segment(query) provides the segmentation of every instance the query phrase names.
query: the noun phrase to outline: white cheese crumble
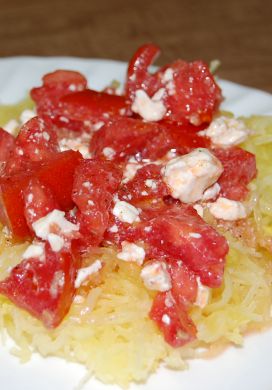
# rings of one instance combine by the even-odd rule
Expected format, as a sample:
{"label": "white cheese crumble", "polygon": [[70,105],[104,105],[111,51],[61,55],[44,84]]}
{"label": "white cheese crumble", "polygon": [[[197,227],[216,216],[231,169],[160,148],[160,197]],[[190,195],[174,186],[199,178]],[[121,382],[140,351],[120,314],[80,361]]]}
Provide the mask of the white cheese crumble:
{"label": "white cheese crumble", "polygon": [[201,307],[199,308],[203,308],[208,304],[210,296],[210,288],[207,287],[202,284],[199,277],[197,277],[196,280],[197,280],[198,288],[196,300],[194,303],[195,305]]}
{"label": "white cheese crumble", "polygon": [[174,81],[174,70],[171,68],[167,68],[162,77],[162,81],[165,85],[169,95],[174,95],[176,91]]}
{"label": "white cheese crumble", "polygon": [[140,220],[139,215],[140,213],[138,209],[129,203],[124,201],[117,201],[113,209],[113,215],[117,217],[120,221],[125,222],[131,224],[135,222],[139,222]]}
{"label": "white cheese crumble", "polygon": [[123,176],[122,183],[126,183],[133,179],[139,169],[143,167],[143,165],[141,164],[136,163],[132,162],[129,162],[126,166],[124,170]]}
{"label": "white cheese crumble", "polygon": [[117,233],[118,231],[118,226],[116,225],[111,226],[108,230],[109,230],[109,232],[113,233]]}
{"label": "white cheese crumble", "polygon": [[47,237],[47,239],[53,251],[56,252],[60,251],[63,247],[65,243],[63,237],[62,237],[58,235],[53,233],[49,233]]}
{"label": "white cheese crumble", "polygon": [[80,152],[84,159],[90,158],[91,154],[89,150],[90,135],[88,133],[84,132],[79,137],[71,138],[63,138],[59,140],[59,145],[60,151],[72,150]]}
{"label": "white cheese crumble", "polygon": [[148,289],[153,290],[164,292],[170,290],[172,286],[170,276],[167,270],[167,266],[164,262],[158,261],[154,261],[144,266],[141,272],[141,277],[143,280],[144,284]]}
{"label": "white cheese crumble", "polygon": [[217,183],[215,183],[215,184],[205,190],[202,197],[202,201],[210,200],[211,199],[215,199],[218,195],[221,189],[220,185]]}
{"label": "white cheese crumble", "polygon": [[144,120],[149,121],[158,121],[162,119],[166,114],[167,110],[162,100],[163,92],[164,94],[164,89],[162,88],[157,91],[151,99],[145,91],[140,89],[136,91],[134,100],[132,106],[132,111],[139,114]]}
{"label": "white cheese crumble", "polygon": [[147,187],[155,190],[157,187],[157,182],[155,180],[151,179],[147,179],[146,181],[145,179],[145,184]]}
{"label": "white cheese crumble", "polygon": [[[32,225],[32,227],[37,237],[38,237],[44,240],[48,240],[50,244],[53,251],[60,245],[60,240],[55,237],[52,238],[50,234],[54,233],[54,229],[56,228],[59,230],[60,234],[64,236],[72,233],[79,230],[78,225],[72,223],[65,218],[65,212],[55,209],[49,213],[45,216],[36,221]],[[56,236],[56,234],[53,235]]]}
{"label": "white cheese crumble", "polygon": [[230,221],[234,221],[248,217],[247,216],[247,212],[245,206],[241,202],[228,199],[223,197],[219,197],[215,202],[210,204],[209,207],[210,212],[215,218]]}
{"label": "white cheese crumble", "polygon": [[102,151],[103,154],[107,159],[112,160],[114,157],[116,153],[114,149],[110,147],[105,147]]}
{"label": "white cheese crumble", "polygon": [[144,248],[133,243],[127,242],[128,241],[124,241],[121,243],[122,247],[122,251],[117,254],[117,258],[118,258],[124,261],[131,262],[135,262],[139,265],[142,265],[145,258],[145,252]]}
{"label": "white cheese crumble", "polygon": [[19,124],[15,119],[12,119],[8,121],[3,127],[3,129],[7,132],[12,135],[16,135],[17,132],[17,128],[18,129],[20,125]]}
{"label": "white cheese crumble", "polygon": [[95,262],[90,265],[90,266],[79,269],[77,275],[75,282],[75,288],[79,288],[82,283],[91,275],[98,272],[102,267],[102,264],[100,260],[96,260]]}
{"label": "white cheese crumble", "polygon": [[35,258],[40,258],[41,261],[44,260],[45,253],[44,250],[44,243],[32,243],[32,244],[28,246],[28,247],[22,255],[23,260],[24,259]]}
{"label": "white cheese crumble", "polygon": [[162,318],[162,322],[167,325],[170,325],[171,321],[171,317],[170,319],[169,315],[165,314],[163,314]]}
{"label": "white cheese crumble", "polygon": [[186,203],[192,203],[202,199],[204,191],[216,182],[223,171],[223,168],[219,160],[208,150],[204,148],[198,148],[187,154],[170,160],[162,169],[162,174],[164,182],[168,185],[174,198]]}
{"label": "white cheese crumble", "polygon": [[30,109],[27,109],[23,110],[21,114],[19,119],[22,125],[23,124],[27,122],[31,119],[37,115],[36,112]]}
{"label": "white cheese crumble", "polygon": [[202,219],[204,215],[204,210],[202,206],[200,204],[196,204],[194,206],[193,204],[193,208],[197,211],[198,216],[199,215]]}
{"label": "white cheese crumble", "polygon": [[233,146],[238,145],[245,141],[248,136],[250,132],[242,121],[233,118],[229,118],[224,116],[222,116],[213,120],[210,124],[208,128],[199,134],[209,137],[214,145],[221,147],[229,147]]}
{"label": "white cheese crumble", "polygon": [[190,237],[198,239],[202,237],[202,235],[198,233],[194,232],[190,232],[189,235]]}

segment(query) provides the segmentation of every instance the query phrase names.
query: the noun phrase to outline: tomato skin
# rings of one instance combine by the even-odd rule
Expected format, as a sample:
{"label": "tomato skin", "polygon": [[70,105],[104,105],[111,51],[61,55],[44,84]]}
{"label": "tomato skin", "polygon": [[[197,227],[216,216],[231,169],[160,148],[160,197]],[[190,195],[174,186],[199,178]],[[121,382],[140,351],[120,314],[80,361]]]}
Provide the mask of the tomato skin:
{"label": "tomato skin", "polygon": [[245,200],[248,193],[247,185],[256,177],[257,173],[256,162],[256,158],[253,154],[238,147],[232,147],[234,148],[222,149],[214,149],[213,152],[215,155],[221,162],[223,166],[224,170],[218,181],[221,187],[220,194],[225,197],[234,200],[238,201]]}
{"label": "tomato skin", "polygon": [[24,215],[24,207],[23,192],[28,185],[30,180],[34,178],[39,180],[44,186],[49,188],[52,193],[55,200],[61,209],[65,211],[73,207],[74,204],[71,198],[74,172],[76,167],[82,159],[81,153],[72,151],[67,151],[55,154],[55,156],[47,161],[43,161],[38,163],[34,162],[32,164],[26,172],[0,178],[0,219],[3,224],[8,226],[12,233],[18,240],[27,239],[31,234]]}
{"label": "tomato skin", "polygon": [[135,53],[129,63],[127,73],[127,78],[126,82],[125,91],[127,97],[129,101],[134,101],[135,91],[141,89],[145,90],[149,95],[153,95],[158,87],[158,81],[156,76],[151,75],[148,71],[148,67],[153,64],[160,53],[160,48],[154,44],[151,43],[142,45]]}
{"label": "tomato skin", "polygon": [[103,238],[103,234],[108,226],[110,209],[113,198],[113,195],[117,190],[122,178],[122,172],[118,166],[111,162],[105,161],[87,160],[83,160],[76,169],[74,178],[72,199],[78,208],[78,221],[80,225],[80,231],[85,239],[86,243],[99,245]]}
{"label": "tomato skin", "polygon": [[[195,339],[197,331],[195,326],[189,316],[186,308],[181,305],[177,305],[173,299],[172,300],[173,302],[171,306],[167,303],[167,299],[171,301],[171,297],[168,292],[164,293],[158,293],[155,298],[151,309],[149,315],[152,320],[155,321],[161,331],[163,332],[166,343],[167,342],[174,348],[180,347]],[[169,323],[165,323],[163,320],[165,314],[168,319]]]}
{"label": "tomato skin", "polygon": [[11,270],[10,275],[4,280],[0,282],[0,293],[6,296],[17,306],[27,311],[32,315],[42,321],[47,328],[54,328],[59,325],[69,310],[75,293],[74,283],[78,266],[78,262],[70,251],[64,250],[54,253],[47,242],[45,245],[45,258],[42,262],[39,258],[31,258],[24,260]]}

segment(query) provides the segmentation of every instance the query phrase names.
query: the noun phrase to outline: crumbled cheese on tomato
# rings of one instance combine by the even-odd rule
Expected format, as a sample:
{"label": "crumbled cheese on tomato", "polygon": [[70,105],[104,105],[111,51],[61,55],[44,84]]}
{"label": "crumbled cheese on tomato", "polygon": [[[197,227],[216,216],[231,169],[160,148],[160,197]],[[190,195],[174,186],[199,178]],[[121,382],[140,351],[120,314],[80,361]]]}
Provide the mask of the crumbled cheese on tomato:
{"label": "crumbled cheese on tomato", "polygon": [[210,204],[209,207],[210,212],[215,218],[230,221],[234,221],[248,217],[247,216],[247,212],[245,206],[239,201],[231,200],[223,197],[219,197],[216,201],[216,202]]}
{"label": "crumbled cheese on tomato", "polygon": [[196,280],[197,280],[198,288],[196,300],[194,303],[195,305],[201,307],[199,308],[203,308],[208,304],[210,296],[210,288],[207,287],[202,284],[199,277],[197,277]]}
{"label": "crumbled cheese on tomato", "polygon": [[123,175],[122,183],[126,183],[133,179],[139,169],[142,168],[143,165],[136,162],[129,162],[126,166],[124,170]]}
{"label": "crumbled cheese on tomato", "polygon": [[248,136],[250,132],[242,121],[233,118],[229,118],[224,116],[222,116],[213,120],[210,124],[208,128],[199,134],[209,137],[214,145],[221,147],[229,147],[233,146],[238,145],[245,141]]}
{"label": "crumbled cheese on tomato", "polygon": [[151,99],[145,91],[140,89],[136,90],[135,97],[134,101],[132,105],[132,111],[139,114],[144,120],[149,121],[158,121],[162,119],[165,115],[167,110],[163,102],[162,97],[164,93],[164,89],[163,88],[156,92],[156,93]]}
{"label": "crumbled cheese on tomato", "polygon": [[202,199],[204,191],[216,182],[223,171],[223,168],[220,162],[209,150],[202,148],[197,148],[188,154],[175,158],[169,161],[162,170],[163,179],[170,188],[173,197],[185,203],[195,202]]}
{"label": "crumbled cheese on tomato", "polygon": [[128,242],[124,240],[121,244],[122,248],[122,251],[117,254],[117,258],[118,258],[124,261],[131,262],[135,262],[139,265],[142,265],[145,258],[145,252],[144,248],[133,243]]}
{"label": "crumbled cheese on tomato", "polygon": [[109,232],[113,233],[117,233],[118,231],[118,226],[116,225],[111,226],[108,230],[109,230]]}
{"label": "crumbled cheese on tomato", "polygon": [[91,154],[89,150],[90,136],[91,135],[85,132],[78,137],[70,138],[63,138],[59,140],[59,145],[60,151],[72,150],[80,152],[84,159],[90,158]]}
{"label": "crumbled cheese on tomato", "polygon": [[32,243],[32,244],[28,246],[28,247],[25,251],[22,256],[23,259],[35,258],[39,258],[41,261],[44,260],[45,253],[44,250],[44,243]]}
{"label": "crumbled cheese on tomato", "polygon": [[102,267],[102,264],[100,260],[96,260],[95,262],[90,265],[90,266],[79,269],[77,275],[75,282],[75,288],[79,288],[82,283],[91,275],[98,272]]}
{"label": "crumbled cheese on tomato", "polygon": [[168,93],[170,96],[175,94],[176,91],[174,81],[174,70],[171,68],[167,68],[162,77],[162,83],[164,83],[168,92]]}
{"label": "crumbled cheese on tomato", "polygon": [[196,204],[194,206],[193,204],[193,208],[197,211],[198,216],[199,215],[202,219],[204,215],[204,210],[202,206],[200,204]]}
{"label": "crumbled cheese on tomato", "polygon": [[24,110],[23,110],[21,114],[19,119],[21,124],[23,124],[27,122],[31,119],[37,115],[35,111],[30,109],[26,109]]}
{"label": "crumbled cheese on tomato", "polygon": [[115,215],[120,221],[125,222],[131,224],[135,222],[139,222],[140,220],[139,216],[140,212],[138,209],[129,203],[124,201],[117,201],[113,209],[113,215]]}
{"label": "crumbled cheese on tomato", "polygon": [[93,131],[97,131],[99,130],[104,126],[105,122],[101,121],[98,122],[94,124],[93,123],[92,129]]}
{"label": "crumbled cheese on tomato", "polygon": [[[52,233],[55,233],[56,228],[63,237],[79,230],[79,226],[70,222],[65,217],[65,212],[55,209],[49,213],[45,216],[36,221],[31,225],[37,237],[41,238],[44,240],[48,240],[51,246],[52,250],[58,246],[56,245],[60,245],[60,241],[58,239],[58,244],[56,244],[56,236],[52,240],[52,236],[48,236]],[[49,238],[51,241],[50,243]],[[52,245],[51,244],[52,241]]]}
{"label": "crumbled cheese on tomato", "polygon": [[170,290],[172,286],[170,276],[167,270],[167,266],[164,262],[158,261],[154,261],[144,266],[141,272],[141,277],[143,280],[144,284],[148,289],[153,290],[164,292]]}
{"label": "crumbled cheese on tomato", "polygon": [[165,314],[163,314],[162,318],[162,322],[167,325],[170,325],[171,321],[171,317],[170,319],[169,315]]}
{"label": "crumbled cheese on tomato", "polygon": [[103,154],[107,159],[112,160],[114,157],[116,153],[114,149],[110,147],[105,147],[102,151]]}
{"label": "crumbled cheese on tomato", "polygon": [[202,235],[198,233],[194,232],[190,232],[189,235],[190,237],[198,239],[202,237]]}
{"label": "crumbled cheese on tomato", "polygon": [[20,126],[18,122],[14,119],[12,119],[6,123],[3,127],[3,129],[7,132],[12,135],[16,135],[18,127]]}
{"label": "crumbled cheese on tomato", "polygon": [[53,279],[51,283],[49,291],[52,298],[56,298],[58,294],[59,290],[59,288],[61,288],[64,286],[65,282],[65,275],[63,271],[56,271],[54,275]]}
{"label": "crumbled cheese on tomato", "polygon": [[62,237],[58,235],[53,233],[49,233],[47,237],[47,239],[53,251],[56,252],[60,251],[64,246],[65,243],[63,237]]}
{"label": "crumbled cheese on tomato", "polygon": [[217,197],[221,189],[220,185],[217,183],[216,183],[204,191],[202,198],[202,202],[203,201],[214,199]]}
{"label": "crumbled cheese on tomato", "polygon": [[146,181],[145,179],[145,184],[147,187],[155,190],[157,187],[157,182],[155,180],[151,179],[147,179]]}

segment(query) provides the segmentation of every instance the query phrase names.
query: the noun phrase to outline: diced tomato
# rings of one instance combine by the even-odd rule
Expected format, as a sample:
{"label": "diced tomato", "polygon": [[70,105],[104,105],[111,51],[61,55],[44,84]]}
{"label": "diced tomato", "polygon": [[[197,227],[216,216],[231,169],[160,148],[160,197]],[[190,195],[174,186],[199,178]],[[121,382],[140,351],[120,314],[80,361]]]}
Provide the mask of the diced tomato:
{"label": "diced tomato", "polygon": [[170,194],[167,185],[162,181],[161,171],[162,165],[148,164],[139,169],[136,173],[133,179],[124,184],[120,189],[118,193],[120,199],[132,201],[130,202],[133,203],[144,200],[157,199],[162,198]]}
{"label": "diced tomato", "polygon": [[15,174],[9,177],[0,178],[0,219],[2,223],[8,226],[15,237],[22,239],[29,237],[30,233],[24,214],[24,207],[23,192],[32,178],[36,178],[45,186],[49,188],[60,208],[65,211],[71,209],[74,204],[71,197],[74,173],[76,167],[82,159],[80,152],[69,151],[58,153],[48,161],[38,162],[33,162],[31,167],[24,173]]}
{"label": "diced tomato", "polygon": [[150,312],[150,318],[156,322],[160,330],[163,332],[165,340],[173,347],[180,347],[196,338],[196,328],[193,322],[190,318],[187,311],[186,307],[181,305],[177,305],[174,300],[168,292],[164,293],[158,293],[155,298]]}
{"label": "diced tomato", "polygon": [[164,101],[168,110],[167,115],[171,120],[171,121],[182,122],[186,119],[193,124],[198,125],[204,122],[209,123],[211,120],[213,115],[217,110],[222,100],[221,90],[217,84],[209,70],[208,65],[201,61],[195,61],[190,63],[180,60],[178,60],[163,69],[164,74],[169,68],[173,73],[172,80],[165,83],[166,91],[167,95]]}
{"label": "diced tomato", "polygon": [[31,178],[27,186],[23,191],[23,196],[25,207],[24,215],[28,226],[32,231],[32,224],[37,220],[43,217],[55,209],[59,209],[59,206],[50,189],[41,183],[36,177]]}
{"label": "diced tomato", "polygon": [[0,293],[6,296],[18,306],[25,310],[43,322],[46,327],[51,328],[57,327],[69,310],[75,293],[74,283],[78,266],[78,261],[74,258],[72,253],[67,251],[54,252],[50,247],[48,243],[44,243],[44,258],[30,258],[24,260],[11,270],[10,275],[4,280],[0,282]]}
{"label": "diced tomato", "polygon": [[26,158],[32,161],[39,161],[44,160],[49,158],[59,151],[57,137],[57,135],[43,119],[38,117],[34,117],[24,124],[21,129],[16,139],[14,158],[22,158],[22,154]]}
{"label": "diced tomato", "polygon": [[238,147],[233,148],[223,149],[216,149],[212,151],[221,162],[223,166],[224,170],[218,181],[221,187],[221,195],[230,199],[239,201],[245,199],[248,193],[247,185],[255,178],[257,174],[256,161],[255,155],[242,149]]}
{"label": "diced tomato", "polygon": [[15,138],[10,134],[6,131],[4,129],[0,128],[0,162],[1,164],[6,162],[9,158],[14,148],[15,144]]}
{"label": "diced tomato", "polygon": [[200,147],[207,147],[211,144],[207,138],[198,136],[195,131],[191,131],[191,125],[179,126],[175,124],[165,123],[151,123],[144,122],[138,119],[130,118],[121,118],[111,121],[94,134],[90,144],[90,151],[96,156],[105,157],[105,148],[111,148],[114,153],[111,158],[116,161],[126,161],[129,157],[134,156],[147,159],[155,160],[163,157],[169,150],[173,148],[180,154],[189,153],[193,148]]}
{"label": "diced tomato", "polygon": [[148,139],[151,139],[159,133],[160,129],[159,125],[155,123],[145,123],[139,120],[130,118],[120,118],[107,124],[94,134],[90,144],[90,150],[95,156],[106,157],[105,148],[109,148],[113,149],[114,155],[111,157],[116,161],[123,161],[127,160],[129,156],[132,156],[138,153],[142,153],[146,144]]}
{"label": "diced tomato", "polygon": [[132,102],[134,98],[136,90],[141,89],[147,92],[148,95],[152,96],[159,87],[158,80],[156,76],[149,73],[149,68],[156,60],[160,53],[160,48],[153,44],[145,44],[140,47],[133,56],[129,63],[127,73],[127,77],[125,89],[127,98]]}
{"label": "diced tomato", "polygon": [[69,93],[80,91],[84,90],[87,86],[87,81],[85,77],[78,72],[74,71],[66,70],[58,70],[47,74],[42,78],[43,84],[41,87],[33,88],[31,91],[31,95],[32,99],[37,103],[38,108],[42,106],[50,106],[57,101],[60,97]]}
{"label": "diced tomato", "polygon": [[194,303],[197,297],[197,292],[198,288],[195,274],[180,260],[172,260],[168,261],[170,274],[171,275],[172,287],[171,292],[175,301],[179,304],[186,306],[190,304]]}
{"label": "diced tomato", "polygon": [[109,212],[113,197],[113,195],[116,191],[122,178],[122,172],[114,163],[105,161],[85,160],[80,163],[75,172],[75,177],[74,181],[72,198],[79,210],[78,220],[80,224],[80,231],[85,238],[88,239],[88,235],[92,243],[96,242],[96,246],[102,241],[103,235],[109,223]]}
{"label": "diced tomato", "polygon": [[[225,263],[225,257],[228,252],[228,245],[226,239],[218,233],[201,218],[191,206],[187,206],[180,204],[179,206],[173,205],[172,207],[169,205],[164,208],[154,209],[148,209],[142,212],[141,217],[147,221],[141,226],[142,232],[142,239],[149,244],[148,256],[152,258],[169,256],[175,259],[181,259],[195,274],[199,276],[202,283],[210,287],[216,287],[221,286]],[[150,227],[147,233],[145,227]]]}

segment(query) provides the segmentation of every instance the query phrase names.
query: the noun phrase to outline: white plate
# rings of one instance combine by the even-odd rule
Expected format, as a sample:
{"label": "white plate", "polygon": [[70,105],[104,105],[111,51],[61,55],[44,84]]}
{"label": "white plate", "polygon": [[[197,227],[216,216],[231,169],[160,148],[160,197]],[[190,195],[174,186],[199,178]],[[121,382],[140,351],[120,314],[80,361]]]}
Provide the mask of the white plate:
{"label": "white plate", "polygon": [[[272,390],[271,350],[272,346],[272,330],[263,333],[246,337],[244,348],[237,348],[231,347],[218,357],[210,360],[195,360],[191,362],[189,370],[181,372],[170,371],[162,368],[143,385],[131,385],[132,390],[164,390],[168,388],[172,390],[194,390],[198,389],[221,390],[234,390],[238,389],[257,390]],[[123,81],[125,73],[125,64],[113,61],[55,57],[49,58],[21,57],[0,59],[0,103],[13,103],[24,97],[29,89],[40,84],[41,76],[47,72],[60,68],[78,70],[84,73],[88,78],[90,86],[95,89],[100,89],[114,79]],[[8,353],[8,347],[0,348],[0,388],[6,390],[58,390],[62,389],[73,390],[85,373],[84,367],[55,358],[44,359],[35,355],[31,362],[23,365]],[[233,112],[237,115],[264,114],[272,114],[272,95],[264,92],[241,86],[227,81],[219,80],[226,99],[222,107]],[[119,390],[118,386],[107,386],[92,380],[85,386],[83,390]]]}

